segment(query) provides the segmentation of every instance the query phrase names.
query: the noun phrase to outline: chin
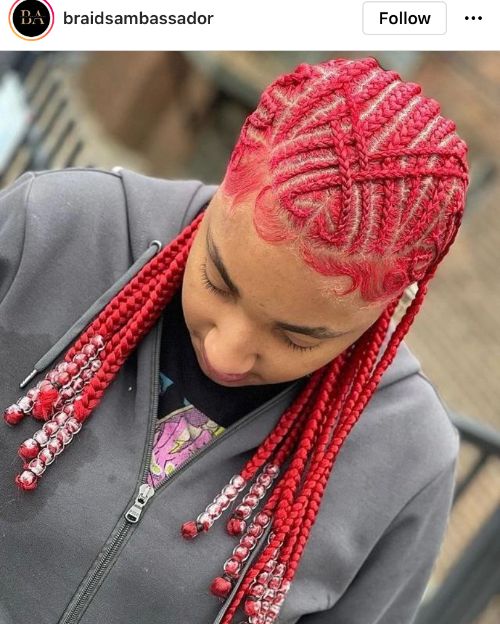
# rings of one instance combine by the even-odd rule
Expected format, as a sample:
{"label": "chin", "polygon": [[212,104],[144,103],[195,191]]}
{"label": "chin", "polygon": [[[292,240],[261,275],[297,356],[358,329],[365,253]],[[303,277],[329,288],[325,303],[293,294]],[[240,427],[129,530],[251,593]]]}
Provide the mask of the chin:
{"label": "chin", "polygon": [[202,364],[199,361],[201,369],[208,378],[215,383],[222,386],[230,388],[231,387],[242,387],[254,385],[264,385],[256,380],[253,375],[249,375],[248,379],[238,380],[232,381],[228,381],[220,379],[216,376],[211,374],[210,371],[205,370]]}
{"label": "chin", "polygon": [[219,385],[230,388],[238,387],[242,387],[258,385],[262,385],[257,382],[247,381],[232,382],[218,381],[212,379],[213,382],[218,384]]}

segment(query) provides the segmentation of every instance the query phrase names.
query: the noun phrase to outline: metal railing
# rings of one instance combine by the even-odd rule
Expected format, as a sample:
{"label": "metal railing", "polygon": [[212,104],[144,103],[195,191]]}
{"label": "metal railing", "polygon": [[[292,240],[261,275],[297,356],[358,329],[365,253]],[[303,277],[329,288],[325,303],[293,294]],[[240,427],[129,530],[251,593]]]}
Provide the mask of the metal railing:
{"label": "metal railing", "polygon": [[67,88],[61,79],[54,60],[59,57],[46,53],[21,53],[15,56],[0,57],[0,188],[6,186],[27,170],[56,169],[80,165],[91,166],[85,154],[84,141],[79,132],[75,113],[71,109],[71,98]]}
{"label": "metal railing", "polygon": [[[479,529],[447,576],[430,598],[422,603],[414,624],[473,624],[488,606],[492,598],[500,593],[500,504],[495,509]],[[452,413],[451,417],[460,434],[461,441],[473,445],[479,452],[476,460],[462,479],[456,486],[453,505],[472,487],[477,476],[491,458],[500,457],[500,433],[474,421]]]}

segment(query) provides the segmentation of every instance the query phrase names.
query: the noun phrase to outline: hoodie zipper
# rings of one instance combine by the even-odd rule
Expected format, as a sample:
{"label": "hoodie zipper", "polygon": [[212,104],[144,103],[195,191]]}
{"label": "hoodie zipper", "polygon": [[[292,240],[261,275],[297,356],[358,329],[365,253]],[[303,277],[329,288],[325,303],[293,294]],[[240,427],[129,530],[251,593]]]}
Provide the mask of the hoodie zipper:
{"label": "hoodie zipper", "polygon": [[[100,585],[106,572],[116,559],[121,546],[128,535],[139,523],[144,510],[157,492],[168,485],[174,479],[189,465],[196,461],[210,449],[226,437],[233,434],[258,415],[262,411],[270,407],[297,386],[297,381],[277,395],[239,420],[192,455],[186,461],[179,465],[173,473],[165,478],[156,488],[152,488],[146,481],[153,450],[153,440],[156,427],[159,387],[160,351],[163,323],[161,318],[157,326],[153,357],[154,364],[152,397],[146,453],[142,468],[141,478],[136,488],[137,493],[134,501],[117,524],[108,544],[101,550],[91,574],[81,585],[68,605],[58,624],[77,624],[80,620]],[[252,557],[245,563],[249,565],[260,549],[256,548]],[[225,612],[226,608],[233,593],[226,601],[221,609]],[[221,610],[215,622],[220,622]]]}
{"label": "hoodie zipper", "polygon": [[146,504],[149,493],[145,489],[141,489],[152,453],[152,443],[154,434],[155,414],[158,404],[160,347],[162,331],[162,325],[160,321],[157,326],[153,356],[154,365],[153,394],[149,419],[149,426],[147,442],[146,461],[142,469],[141,480],[139,484],[139,491],[132,506],[117,523],[109,542],[101,551],[90,575],[80,586],[65,610],[58,624],[77,624],[80,620],[103,579],[105,573],[114,560],[123,542],[140,517],[140,511],[135,524],[126,519],[126,515],[137,505],[140,510]]}

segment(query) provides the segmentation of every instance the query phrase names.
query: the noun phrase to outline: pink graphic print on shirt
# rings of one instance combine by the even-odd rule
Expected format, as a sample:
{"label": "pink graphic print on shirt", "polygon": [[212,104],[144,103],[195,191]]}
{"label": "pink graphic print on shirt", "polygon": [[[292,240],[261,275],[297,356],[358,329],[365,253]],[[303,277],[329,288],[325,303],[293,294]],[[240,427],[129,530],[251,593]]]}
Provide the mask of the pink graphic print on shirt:
{"label": "pink graphic print on shirt", "polygon": [[225,430],[192,405],[190,404],[172,412],[158,421],[153,442],[153,450],[147,482],[154,488],[194,454],[214,438]]}

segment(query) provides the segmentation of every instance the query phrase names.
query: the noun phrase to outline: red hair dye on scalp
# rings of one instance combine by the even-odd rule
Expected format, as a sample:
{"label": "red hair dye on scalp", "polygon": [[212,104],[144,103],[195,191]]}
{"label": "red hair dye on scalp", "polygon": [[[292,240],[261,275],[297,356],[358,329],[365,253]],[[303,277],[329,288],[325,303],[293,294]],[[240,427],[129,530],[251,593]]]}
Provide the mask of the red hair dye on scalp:
{"label": "red hair dye on scalp", "polygon": [[[467,147],[455,132],[455,123],[441,116],[438,103],[421,95],[419,85],[403,82],[395,72],[383,70],[373,58],[353,60],[337,59],[315,65],[301,64],[292,73],[279,77],[263,93],[256,109],[246,120],[232,154],[221,189],[228,196],[228,210],[237,210],[240,200],[253,201],[253,220],[257,233],[269,243],[294,246],[307,264],[323,275],[346,275],[352,280],[348,292],[358,289],[367,302],[388,302],[378,320],[354,343],[330,363],[314,372],[304,388],[251,458],[198,517],[182,525],[182,535],[188,540],[209,529],[217,518],[249,486],[228,521],[228,533],[241,539],[211,587],[215,595],[226,596],[239,583],[221,623],[230,624],[241,605],[253,624],[274,623],[298,567],[338,453],[376,389],[421,306],[430,280],[456,237],[462,217],[468,180]],[[42,401],[34,390],[21,407],[10,406],[4,419],[14,425],[27,413],[39,414],[49,426],[19,449],[24,460],[31,460],[16,481],[22,489],[34,489],[52,455],[59,454],[92,412],[130,354],[155,323],[181,283],[188,254],[202,217],[201,213],[179,236],[153,258],[101,312],[68,350],[60,367],[48,372]],[[417,292],[381,351],[395,309],[406,286],[416,282]],[[246,572],[242,566],[269,526],[267,541]],[[52,445],[45,455],[44,430]],[[69,372],[70,380],[65,385],[58,375]],[[78,380],[78,371],[91,371]]]}
{"label": "red hair dye on scalp", "polygon": [[296,246],[305,262],[322,275],[348,275],[353,282],[348,292],[359,289],[365,301],[384,301],[400,295],[407,285],[422,278],[428,267],[439,262],[460,222],[468,176],[465,159],[467,147],[454,132],[454,123],[440,116],[439,103],[421,95],[420,85],[402,82],[396,73],[383,70],[374,59],[350,60],[337,59],[314,66],[300,65],[294,73],[279,78],[266,89],[255,112],[247,118],[234,151],[222,186],[234,205],[255,192],[254,225],[261,237],[268,242],[287,242]]}

